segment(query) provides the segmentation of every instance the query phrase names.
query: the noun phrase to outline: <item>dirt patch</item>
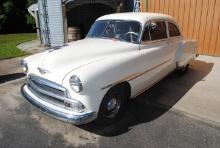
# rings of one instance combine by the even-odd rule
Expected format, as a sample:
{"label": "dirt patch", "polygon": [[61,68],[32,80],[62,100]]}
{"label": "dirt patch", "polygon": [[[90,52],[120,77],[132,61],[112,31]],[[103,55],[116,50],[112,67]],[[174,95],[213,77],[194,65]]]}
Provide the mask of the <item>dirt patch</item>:
{"label": "dirt patch", "polygon": [[20,87],[12,84],[8,84],[10,85],[5,85],[0,87],[1,102],[0,107],[0,111],[2,115],[2,112],[10,111],[14,111],[15,109],[19,108],[19,106],[23,103],[18,100],[21,100],[20,91]]}

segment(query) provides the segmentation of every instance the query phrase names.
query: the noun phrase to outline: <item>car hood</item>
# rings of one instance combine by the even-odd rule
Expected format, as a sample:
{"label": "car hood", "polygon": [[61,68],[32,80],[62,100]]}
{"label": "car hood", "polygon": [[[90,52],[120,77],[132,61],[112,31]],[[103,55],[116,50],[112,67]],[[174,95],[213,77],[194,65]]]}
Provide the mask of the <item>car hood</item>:
{"label": "car hood", "polygon": [[[136,44],[118,41],[113,40],[101,39],[85,39],[77,41],[69,43],[68,42],[68,46],[65,46],[59,49],[48,51],[34,58],[39,60],[39,61],[37,65],[39,65],[34,67],[38,70],[34,69],[36,74],[58,83],[61,84],[65,76],[70,72],[74,70],[87,65],[103,59],[109,58],[115,54],[123,53],[130,50],[134,50],[134,47],[138,48],[138,45]],[[40,68],[46,71],[46,73],[42,74],[43,73],[39,73],[39,69]]]}

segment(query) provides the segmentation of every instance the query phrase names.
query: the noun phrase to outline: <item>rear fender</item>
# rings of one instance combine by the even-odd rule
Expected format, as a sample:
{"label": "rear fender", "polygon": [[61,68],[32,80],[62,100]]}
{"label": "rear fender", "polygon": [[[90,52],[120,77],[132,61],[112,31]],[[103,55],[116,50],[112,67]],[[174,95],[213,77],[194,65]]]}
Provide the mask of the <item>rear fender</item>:
{"label": "rear fender", "polygon": [[185,66],[192,60],[195,59],[196,55],[197,46],[197,41],[195,40],[183,40],[180,44],[179,48],[177,50],[176,55],[176,59],[177,69]]}

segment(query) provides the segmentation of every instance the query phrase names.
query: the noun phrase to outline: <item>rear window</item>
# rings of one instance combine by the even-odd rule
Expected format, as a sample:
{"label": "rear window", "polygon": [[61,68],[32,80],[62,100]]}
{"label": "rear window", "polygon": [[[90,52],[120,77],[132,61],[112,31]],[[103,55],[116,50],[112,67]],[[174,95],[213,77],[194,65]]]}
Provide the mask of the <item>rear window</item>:
{"label": "rear window", "polygon": [[180,36],[180,33],[178,28],[175,24],[168,22],[168,25],[170,37],[173,37]]}

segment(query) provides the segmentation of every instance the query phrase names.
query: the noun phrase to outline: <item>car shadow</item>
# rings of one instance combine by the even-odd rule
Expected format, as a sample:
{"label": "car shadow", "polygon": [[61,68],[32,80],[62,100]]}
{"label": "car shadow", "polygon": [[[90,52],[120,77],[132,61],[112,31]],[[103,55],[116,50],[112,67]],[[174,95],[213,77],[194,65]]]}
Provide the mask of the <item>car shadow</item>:
{"label": "car shadow", "polygon": [[[209,63],[198,60],[194,60],[190,65],[189,72],[182,76],[179,76],[174,72],[169,75],[152,88],[145,92],[140,95],[133,100],[131,100],[123,116],[116,122],[112,125],[104,127],[98,126],[95,122],[88,124],[80,126],[79,127],[90,132],[100,135],[105,136],[114,136],[122,134],[127,132],[131,130],[134,126],[152,121],[158,118],[168,111],[173,106],[199,81],[203,81],[204,77],[209,74],[213,67],[213,63]],[[155,104],[163,105],[163,107],[159,107]]]}
{"label": "car shadow", "polygon": [[0,84],[10,81],[18,79],[26,76],[26,74],[24,73],[12,73],[14,74],[0,75]]}

